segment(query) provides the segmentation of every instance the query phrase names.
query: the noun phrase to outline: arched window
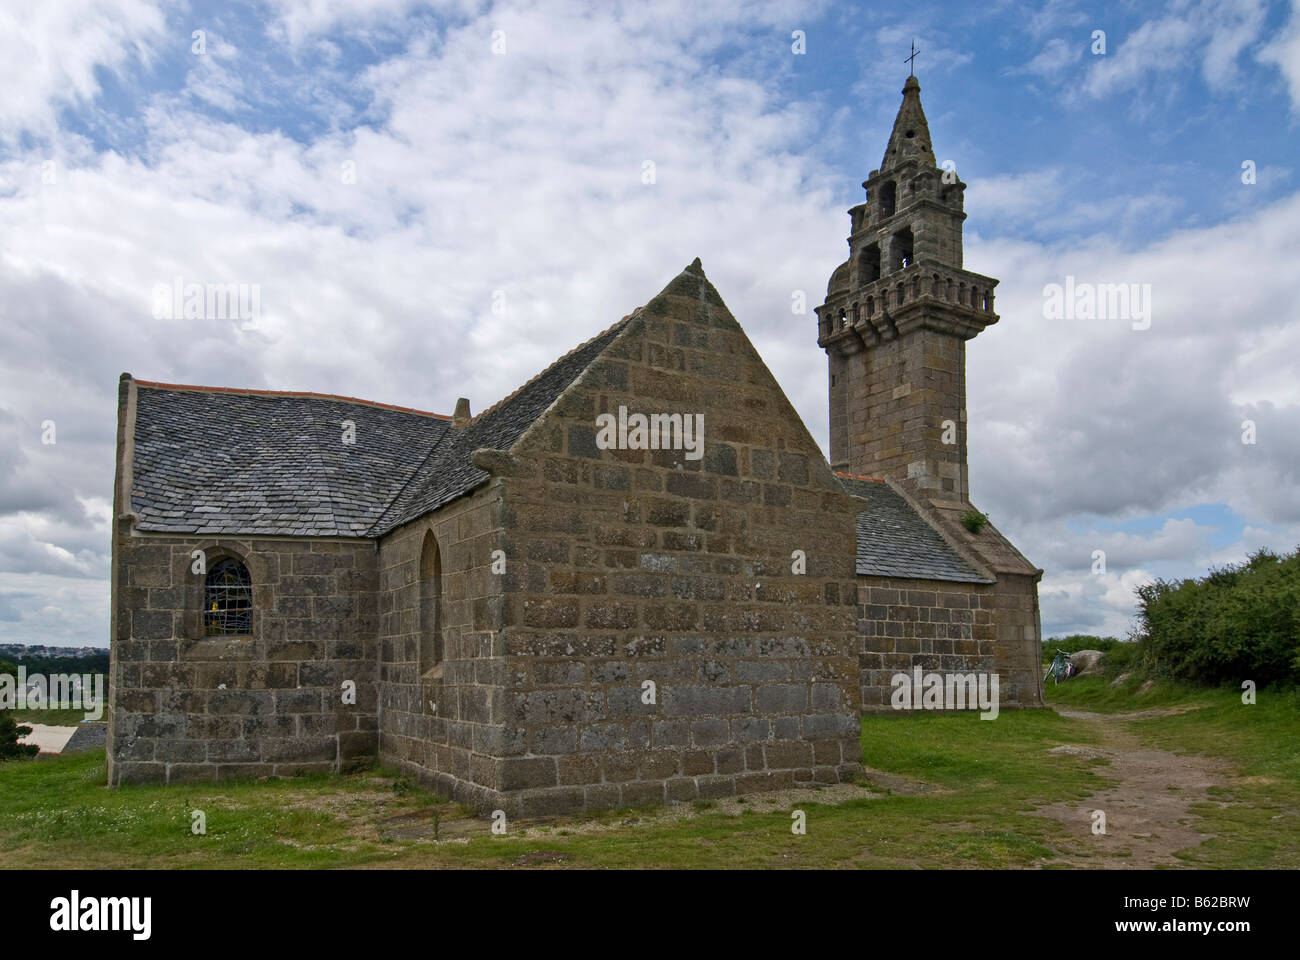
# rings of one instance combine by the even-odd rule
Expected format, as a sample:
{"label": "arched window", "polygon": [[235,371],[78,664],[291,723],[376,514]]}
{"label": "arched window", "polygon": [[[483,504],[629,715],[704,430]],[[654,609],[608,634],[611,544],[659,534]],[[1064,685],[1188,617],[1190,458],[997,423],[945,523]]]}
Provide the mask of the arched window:
{"label": "arched window", "polygon": [[227,636],[250,635],[252,631],[252,593],[251,580],[247,567],[237,559],[228,557],[219,560],[209,568],[205,576],[203,610],[204,634],[210,636]]}
{"label": "arched window", "polygon": [[419,574],[419,670],[422,677],[440,667],[443,657],[441,614],[442,592],[440,555],[438,545],[432,531],[428,531],[425,535],[421,552]]}
{"label": "arched window", "polygon": [[890,268],[891,272],[902,270],[911,264],[913,257],[913,235],[910,228],[904,228],[893,235],[890,247]]}
{"label": "arched window", "polygon": [[880,195],[880,205],[882,218],[890,217],[894,215],[896,208],[896,187],[894,182],[890,181],[882,185]]}
{"label": "arched window", "polygon": [[872,243],[863,248],[859,256],[859,282],[868,283],[880,279],[881,271],[880,249],[878,244]]}

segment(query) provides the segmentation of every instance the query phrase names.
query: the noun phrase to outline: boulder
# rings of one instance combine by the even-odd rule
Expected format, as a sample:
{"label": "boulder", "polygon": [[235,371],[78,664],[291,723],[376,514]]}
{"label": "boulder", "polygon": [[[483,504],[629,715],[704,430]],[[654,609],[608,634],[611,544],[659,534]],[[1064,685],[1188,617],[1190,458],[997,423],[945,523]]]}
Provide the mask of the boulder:
{"label": "boulder", "polygon": [[1081,650],[1070,655],[1070,661],[1074,665],[1077,675],[1101,673],[1100,661],[1103,656],[1103,651],[1093,650]]}

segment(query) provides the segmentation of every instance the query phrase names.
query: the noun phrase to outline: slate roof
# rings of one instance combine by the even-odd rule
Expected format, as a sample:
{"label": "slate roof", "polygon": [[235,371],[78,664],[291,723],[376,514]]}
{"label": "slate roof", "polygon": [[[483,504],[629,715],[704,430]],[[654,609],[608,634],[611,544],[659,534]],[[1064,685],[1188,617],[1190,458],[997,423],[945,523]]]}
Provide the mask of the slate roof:
{"label": "slate roof", "polygon": [[[598,356],[631,318],[626,318],[569,353],[503,400],[460,427],[452,424],[449,417],[349,398],[315,394],[195,387],[137,381],[131,502],[139,530],[214,535],[251,534],[374,538],[474,489],[490,476],[472,465],[470,455],[477,448],[508,449]],[[355,444],[342,443],[343,421],[355,423]]]}
{"label": "slate roof", "polygon": [[995,582],[978,573],[899,493],[882,481],[836,474],[848,493],[868,500],[868,509],[858,515],[856,523],[857,549],[857,574],[872,576],[980,583]]}
{"label": "slate roof", "polygon": [[[137,381],[131,500],[139,530],[210,534],[267,534],[321,536],[365,536],[404,482],[451,427],[446,418],[338,397],[199,389]],[[355,423],[355,445],[343,444],[343,421]]]}

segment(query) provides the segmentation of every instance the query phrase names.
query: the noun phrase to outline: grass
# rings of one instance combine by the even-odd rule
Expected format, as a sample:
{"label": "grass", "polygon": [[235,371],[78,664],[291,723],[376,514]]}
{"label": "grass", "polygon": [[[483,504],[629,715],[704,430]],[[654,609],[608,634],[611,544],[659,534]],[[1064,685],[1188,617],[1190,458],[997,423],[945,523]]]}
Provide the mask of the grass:
{"label": "grass", "polygon": [[68,709],[15,710],[10,713],[18,724],[40,724],[52,726],[76,726],[81,724],[86,718],[88,711],[80,708]]}
{"label": "grass", "polygon": [[1080,677],[1046,689],[1048,702],[1106,713],[1176,708],[1182,712],[1131,720],[1129,726],[1145,745],[1183,755],[1202,754],[1222,758],[1231,765],[1228,787],[1210,789],[1211,802],[1195,804],[1190,808],[1204,820],[1197,828],[1212,837],[1180,857],[1192,867],[1300,869],[1300,845],[1295,834],[1300,817],[1300,690],[1267,688],[1257,691],[1255,704],[1243,704],[1241,689],[1195,687],[1170,681],[1160,681],[1141,693],[1142,678],[1133,675],[1116,687],[1105,677]]}
{"label": "grass", "polygon": [[960,515],[960,521],[965,528],[972,534],[979,534],[984,527],[988,523],[989,519],[987,514],[974,510],[969,510]]}
{"label": "grass", "polygon": [[[667,808],[625,810],[509,825],[506,836],[491,836],[488,823],[387,771],[214,785],[106,788],[103,756],[87,753],[0,764],[0,853],[6,863],[52,866],[189,868],[234,867],[317,868],[384,864],[406,867],[483,868],[519,866],[609,868],[982,868],[1052,866],[1081,857],[1057,821],[1033,813],[1041,805],[1086,798],[1107,785],[1105,761],[1049,752],[1054,745],[1098,743],[1098,725],[1045,711],[1004,711],[996,722],[971,714],[876,715],[862,719],[863,758],[875,793],[834,805],[809,792],[796,805],[807,814],[807,835],[791,834],[792,804],[783,796],[752,794],[744,802],[708,799]],[[1261,693],[1255,707],[1242,707],[1238,693],[1157,686],[1144,694],[1088,677],[1048,689],[1049,700],[1101,712],[1159,707],[1198,707],[1175,715],[1129,723],[1144,743],[1176,752],[1203,751],[1226,756],[1240,771],[1227,788],[1198,808],[1211,839],[1183,856],[1189,866],[1297,866],[1296,811],[1300,804],[1300,706],[1294,694]],[[207,835],[191,834],[191,812],[205,811]]]}
{"label": "grass", "polygon": [[[0,763],[0,846],[9,864],[105,867],[315,867],[364,863],[384,855],[377,842],[360,842],[348,832],[348,821],[331,810],[329,800],[344,799],[363,785],[355,778],[328,776],[192,787],[131,787],[113,790],[106,788],[103,754],[88,752],[44,757],[36,761]],[[394,810],[429,803],[428,794],[398,793],[391,788]],[[206,816],[206,836],[192,833],[192,812],[201,809]],[[316,802],[297,802],[305,795]]]}
{"label": "grass", "polygon": [[[9,863],[103,867],[301,867],[356,866],[384,862],[407,866],[482,867],[558,863],[571,866],[632,868],[679,867],[992,867],[1028,865],[1055,856],[1054,822],[1025,814],[1038,803],[1085,795],[1100,782],[1086,762],[1049,755],[1045,748],[1058,741],[1086,739],[1085,731],[1047,711],[1005,712],[997,722],[980,721],[975,715],[864,718],[865,763],[940,788],[926,795],[881,794],[835,805],[800,801],[807,816],[807,836],[791,834],[791,806],[772,807],[771,796],[751,795],[743,807],[726,801],[704,801],[668,809],[624,810],[511,827],[505,837],[492,837],[484,820],[453,843],[452,821],[467,815],[404,780],[383,772],[216,785],[106,788],[103,756],[74,754],[0,765],[0,851]],[[404,816],[429,827],[423,836],[401,836],[390,828]],[[205,811],[207,836],[190,834],[191,812]],[[431,840],[434,819],[444,842]]]}

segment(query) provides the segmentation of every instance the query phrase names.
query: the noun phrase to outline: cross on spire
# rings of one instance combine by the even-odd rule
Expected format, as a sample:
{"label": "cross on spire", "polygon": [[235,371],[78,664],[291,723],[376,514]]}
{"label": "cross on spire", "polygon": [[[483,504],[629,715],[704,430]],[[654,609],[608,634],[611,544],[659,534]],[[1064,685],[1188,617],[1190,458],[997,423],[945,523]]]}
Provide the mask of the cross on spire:
{"label": "cross on spire", "polygon": [[914,61],[919,52],[915,47],[914,39],[911,44],[911,55],[904,61],[909,63],[909,76],[914,76]]}

